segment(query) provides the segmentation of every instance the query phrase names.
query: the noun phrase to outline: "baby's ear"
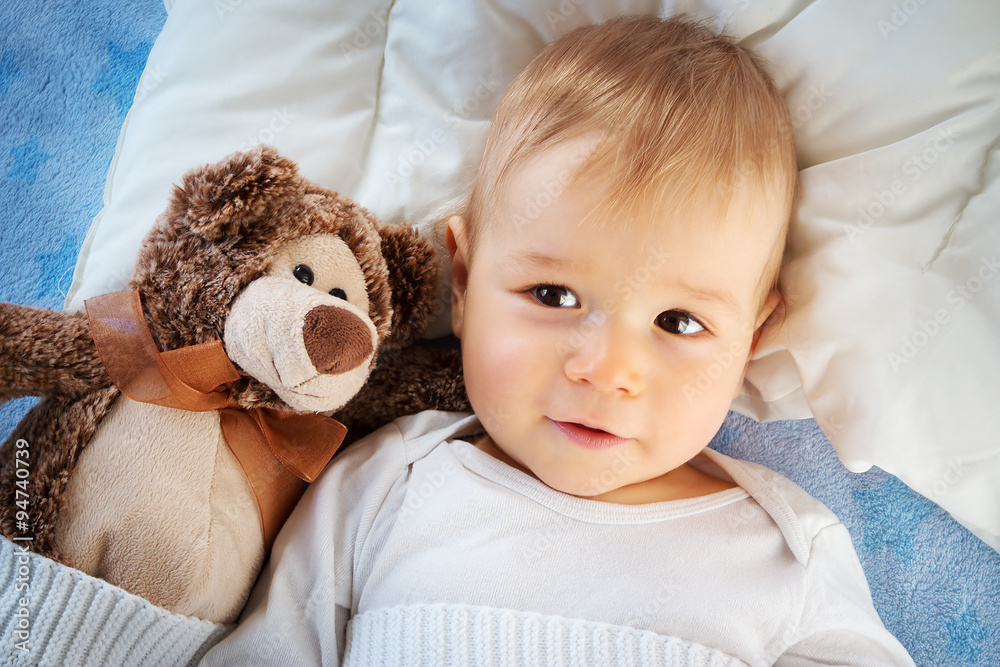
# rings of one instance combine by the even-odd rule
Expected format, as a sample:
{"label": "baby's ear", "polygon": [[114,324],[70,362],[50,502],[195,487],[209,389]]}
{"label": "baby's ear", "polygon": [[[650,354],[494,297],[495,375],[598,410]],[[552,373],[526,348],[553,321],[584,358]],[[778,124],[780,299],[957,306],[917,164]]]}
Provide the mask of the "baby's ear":
{"label": "baby's ear", "polygon": [[779,326],[784,316],[784,304],[782,295],[776,290],[772,290],[767,296],[757,316],[750,346],[742,374],[734,395],[734,399],[739,395],[751,359],[755,353],[765,326]]}
{"label": "baby's ear", "polygon": [[382,348],[403,346],[423,330],[440,308],[441,264],[432,243],[418,234],[417,230],[404,226],[380,224],[378,228],[381,237],[382,253],[387,265],[393,315],[390,334],[382,344]]}
{"label": "baby's ear", "polygon": [[446,243],[451,259],[451,317],[452,329],[455,336],[461,338],[463,328],[465,296],[469,275],[469,254],[467,226],[465,219],[460,216],[452,216],[448,221],[446,233]]}
{"label": "baby's ear", "polygon": [[765,326],[776,326],[780,325],[785,313],[783,297],[779,291],[775,290],[771,290],[765,299],[756,318],[752,344],[750,350],[750,357],[754,354],[761,335]]}
{"label": "baby's ear", "polygon": [[297,165],[269,146],[260,146],[250,151],[233,153],[217,163],[203,166],[186,174],[180,186],[175,186],[169,205],[169,217],[211,240],[240,235],[245,227],[270,216],[286,199],[303,196],[305,182],[299,175]]}

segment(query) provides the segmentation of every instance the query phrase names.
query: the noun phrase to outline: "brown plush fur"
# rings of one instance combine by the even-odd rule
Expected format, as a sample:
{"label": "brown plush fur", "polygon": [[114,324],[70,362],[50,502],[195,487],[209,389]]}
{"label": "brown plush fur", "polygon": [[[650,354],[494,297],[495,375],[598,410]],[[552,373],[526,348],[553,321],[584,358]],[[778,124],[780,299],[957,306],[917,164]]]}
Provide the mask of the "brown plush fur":
{"label": "brown plush fur", "polygon": [[[368,289],[370,317],[378,332],[380,356],[371,361],[379,370],[366,387],[336,415],[352,429],[351,439],[402,415],[428,408],[468,409],[457,351],[404,347],[433,317],[439,286],[439,269],[432,246],[412,230],[384,225],[356,203],[301,178],[295,165],[266,147],[190,172],[174,190],[168,207],[148,236],[140,252],[130,287],[140,292],[148,327],[160,351],[223,338],[224,326],[233,301],[254,280],[264,275],[276,250],[290,240],[317,233],[337,233],[359,259]],[[33,535],[32,550],[59,559],[53,545],[53,532],[76,461],[119,394],[105,372],[92,341],[85,316],[0,303],[0,402],[21,396],[43,396],[0,449],[0,530],[5,536]],[[271,388],[244,373],[232,393],[241,406],[288,409]],[[29,520],[27,530],[17,528],[15,441],[25,439],[30,453],[27,495]]]}
{"label": "brown plush fur", "polygon": [[[414,229],[385,226],[369,212],[347,198],[302,179],[295,164],[270,150],[235,155],[226,164],[214,165],[186,175],[140,252],[130,287],[144,295],[144,312],[152,335],[162,350],[221,339],[230,305],[248,284],[266,273],[272,256],[286,242],[314,233],[337,233],[359,259],[368,287],[371,318],[379,334],[381,349],[401,345],[424,327],[434,313],[440,271],[432,246],[418,237]],[[243,407],[285,407],[271,389],[246,376],[232,391]]]}
{"label": "brown plush fur", "polygon": [[461,354],[457,347],[445,347],[422,341],[418,341],[400,350],[390,350],[380,355],[376,369],[356,397],[334,416],[349,428],[344,443],[350,443],[388,423],[394,418],[430,409],[450,411],[470,411],[471,407],[466,393],[462,371]]}
{"label": "brown plush fur", "polygon": [[86,317],[81,313],[69,315],[48,310],[0,303],[0,359],[4,360],[0,367],[0,401],[4,402],[13,398],[54,394],[77,396],[104,387],[110,386],[111,382],[99,360],[96,349],[90,337]]}

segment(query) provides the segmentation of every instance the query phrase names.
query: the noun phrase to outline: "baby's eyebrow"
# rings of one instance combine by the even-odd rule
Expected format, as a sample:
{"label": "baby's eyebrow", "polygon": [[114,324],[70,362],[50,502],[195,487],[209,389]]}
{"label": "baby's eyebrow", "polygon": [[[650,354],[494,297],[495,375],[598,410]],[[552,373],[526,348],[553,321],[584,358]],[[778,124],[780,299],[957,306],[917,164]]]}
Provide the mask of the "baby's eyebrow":
{"label": "baby's eyebrow", "polygon": [[523,251],[506,256],[503,260],[504,265],[515,270],[548,270],[571,267],[582,272],[592,271],[594,265],[593,261],[583,258],[567,258],[555,256],[536,251]]}
{"label": "baby's eyebrow", "polygon": [[741,313],[741,307],[738,301],[732,293],[726,290],[717,290],[697,286],[680,279],[676,285],[696,298],[706,301],[719,302],[728,307],[737,314]]}

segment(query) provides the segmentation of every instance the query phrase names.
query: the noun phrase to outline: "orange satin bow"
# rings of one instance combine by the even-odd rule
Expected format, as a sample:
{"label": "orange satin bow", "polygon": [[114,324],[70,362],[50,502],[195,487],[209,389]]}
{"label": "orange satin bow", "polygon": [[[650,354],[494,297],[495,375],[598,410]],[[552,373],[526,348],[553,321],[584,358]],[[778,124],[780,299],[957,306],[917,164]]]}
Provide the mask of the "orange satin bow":
{"label": "orange satin bow", "polygon": [[123,394],[135,401],[196,412],[218,410],[223,437],[247,476],[257,501],[265,547],[269,550],[278,531],[305,490],[306,483],[314,481],[339,447],[346,433],[345,425],[323,415],[286,413],[262,408],[244,409],[237,406],[230,396],[229,387],[241,377],[226,354],[222,342],[218,340],[163,352],[158,350],[145,322],[138,291],[125,291],[102,295],[85,301],[91,332],[103,364],[113,382]]}

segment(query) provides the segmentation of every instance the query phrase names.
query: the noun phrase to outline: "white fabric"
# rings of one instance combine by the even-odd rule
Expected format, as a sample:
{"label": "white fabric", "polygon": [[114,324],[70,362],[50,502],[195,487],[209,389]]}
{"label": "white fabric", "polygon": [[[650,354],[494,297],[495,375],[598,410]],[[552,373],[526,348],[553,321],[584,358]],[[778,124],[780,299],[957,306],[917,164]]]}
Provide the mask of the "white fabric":
{"label": "white fabric", "polygon": [[0,536],[0,664],[7,666],[70,665],[77,667],[105,667],[135,665],[196,665],[207,649],[233,627],[169,612],[106,582],[27,551],[19,544]]}
{"label": "white fabric", "polygon": [[768,58],[795,119],[804,191],[783,282],[789,305],[786,323],[765,336],[734,409],[760,420],[815,416],[847,466],[859,472],[876,463],[938,503],[994,547],[1000,548],[1000,410],[1000,349],[999,228],[994,222],[1000,203],[1000,167],[995,157],[1000,129],[1000,2],[933,3],[922,0],[836,0],[753,2],[746,0],[575,0],[458,2],[286,0],[177,0],[150,57],[109,174],[105,208],[95,221],[82,250],[66,307],[79,310],[84,298],[124,287],[139,243],[165,202],[169,187],[188,169],[259,141],[271,143],[301,162],[305,175],[355,198],[388,221],[426,224],[456,210],[468,192],[493,109],[507,84],[543,45],[574,27],[625,13],[692,13],[724,26]]}
{"label": "white fabric", "polygon": [[591,664],[622,665],[656,665],[712,667],[739,667],[744,663],[719,651],[694,643],[622,626],[466,605],[410,605],[366,612],[352,618],[344,665],[430,667],[446,665],[527,665],[550,667]]}
{"label": "white fabric", "polygon": [[[402,664],[636,664],[912,664],[904,649],[881,624],[847,531],[827,508],[775,472],[707,450],[697,461],[703,471],[734,481],[740,486],[699,498],[642,505],[611,504],[562,494],[459,439],[480,429],[475,416],[427,411],[398,421],[343,452],[310,488],[279,535],[271,557],[234,633],[206,655],[203,665]],[[669,655],[678,662],[656,662]]]}

